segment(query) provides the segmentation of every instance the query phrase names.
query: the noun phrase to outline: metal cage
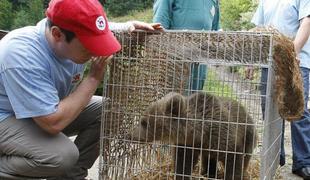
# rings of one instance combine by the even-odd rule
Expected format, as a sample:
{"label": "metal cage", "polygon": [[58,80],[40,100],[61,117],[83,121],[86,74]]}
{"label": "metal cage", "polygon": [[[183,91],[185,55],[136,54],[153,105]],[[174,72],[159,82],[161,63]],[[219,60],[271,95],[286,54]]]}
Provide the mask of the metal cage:
{"label": "metal cage", "polygon": [[[113,59],[106,74],[103,94],[104,98],[100,144],[99,175],[101,179],[188,179],[192,178],[219,179],[271,179],[275,176],[279,161],[282,121],[279,115],[273,95],[275,82],[272,57],[274,42],[274,34],[259,32],[212,32],[190,31],[168,31],[164,33],[137,32],[132,34],[119,32],[115,33],[123,48]],[[203,90],[190,89],[193,77],[193,65],[206,66],[207,71]],[[260,89],[264,85],[261,81],[262,68],[268,71],[268,80],[266,84],[266,94],[261,94]],[[246,79],[245,72],[252,72],[252,79]],[[263,116],[261,101],[265,99],[265,111]],[[246,158],[250,158],[249,165],[244,168],[247,162]],[[170,98],[176,96],[182,100]],[[244,148],[237,150],[239,146]]]}

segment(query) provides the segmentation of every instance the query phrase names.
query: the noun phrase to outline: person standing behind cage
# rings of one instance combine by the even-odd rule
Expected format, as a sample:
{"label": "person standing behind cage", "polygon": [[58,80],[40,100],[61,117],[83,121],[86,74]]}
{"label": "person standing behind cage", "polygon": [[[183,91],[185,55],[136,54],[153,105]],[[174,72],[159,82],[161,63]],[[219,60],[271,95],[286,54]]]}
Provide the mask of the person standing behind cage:
{"label": "person standing behind cage", "polygon": [[[186,0],[156,0],[153,7],[154,14],[153,18],[153,22],[160,23],[165,29],[180,30],[220,30],[220,17],[219,4],[218,0],[192,0],[194,1]],[[207,71],[207,66],[203,64],[193,63],[191,66],[191,71],[190,82],[189,87],[191,91],[199,90],[203,89],[206,77]]]}
{"label": "person standing behind cage", "polygon": [[[300,120],[292,121],[291,124],[291,132],[293,156],[293,161],[292,172],[297,175],[309,180],[310,178],[310,114],[307,109],[307,105],[309,92],[309,83],[310,61],[310,42],[309,38],[310,32],[310,0],[261,0],[257,10],[252,20],[253,23],[258,26],[272,26],[284,34],[294,39],[295,50],[300,61],[300,69],[303,77],[304,95],[305,104],[303,116]],[[261,77],[262,86],[261,93],[266,96],[267,69],[262,69],[262,79]],[[282,138],[282,147],[280,159],[280,163],[284,163],[285,154],[284,153],[284,142]],[[263,109],[265,100],[263,99]]]}
{"label": "person standing behind cage", "polygon": [[[0,41],[0,179],[15,179],[44,178],[64,180],[68,179],[81,180],[86,178],[88,169],[92,167],[99,154],[99,148],[101,113],[103,100],[102,96],[93,96],[95,91],[102,80],[106,66],[113,54],[120,50],[121,46],[110,30],[111,27],[125,31],[129,31],[137,28],[141,29],[154,30],[151,24],[135,21],[120,24],[114,23],[108,23],[105,13],[100,3],[96,0],[51,0],[46,13],[47,17],[42,20],[35,26],[29,26],[11,31]],[[84,66],[90,60],[90,70],[87,76],[83,78]],[[74,143],[67,137],[77,135]]]}

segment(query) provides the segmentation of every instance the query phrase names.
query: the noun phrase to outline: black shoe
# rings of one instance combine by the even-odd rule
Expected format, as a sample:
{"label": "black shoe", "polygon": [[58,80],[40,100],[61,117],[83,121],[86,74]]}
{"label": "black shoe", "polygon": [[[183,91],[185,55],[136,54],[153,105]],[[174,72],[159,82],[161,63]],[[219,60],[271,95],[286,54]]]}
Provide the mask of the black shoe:
{"label": "black shoe", "polygon": [[293,171],[293,174],[295,174],[301,177],[305,180],[310,180],[310,167],[304,167]]}

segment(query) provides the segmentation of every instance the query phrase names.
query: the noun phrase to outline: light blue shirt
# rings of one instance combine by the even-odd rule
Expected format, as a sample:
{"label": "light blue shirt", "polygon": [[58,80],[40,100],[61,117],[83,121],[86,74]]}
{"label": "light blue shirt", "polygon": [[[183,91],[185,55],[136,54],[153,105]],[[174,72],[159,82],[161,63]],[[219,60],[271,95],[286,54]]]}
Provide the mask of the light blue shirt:
{"label": "light blue shirt", "polygon": [[167,29],[179,29],[200,30],[216,30],[220,29],[220,16],[219,5],[218,0],[156,0],[153,7],[154,13],[153,22],[161,23],[162,26]]}
{"label": "light blue shirt", "polygon": [[83,75],[84,65],[75,64],[70,59],[58,59],[50,48],[45,37],[46,19],[44,19],[35,26],[30,26],[12,31],[0,41],[0,121],[1,121],[10,116],[16,116],[17,119],[34,117],[51,114],[56,111],[60,100],[68,96],[81,79]]}
{"label": "light blue shirt", "polygon": [[[310,15],[310,0],[260,0],[258,8],[252,20],[253,23],[258,26],[271,26],[277,29],[282,33],[292,38],[295,38],[297,32],[300,25],[300,20]],[[301,51],[299,55],[301,60],[299,65],[302,67],[310,68],[310,38],[304,46]]]}

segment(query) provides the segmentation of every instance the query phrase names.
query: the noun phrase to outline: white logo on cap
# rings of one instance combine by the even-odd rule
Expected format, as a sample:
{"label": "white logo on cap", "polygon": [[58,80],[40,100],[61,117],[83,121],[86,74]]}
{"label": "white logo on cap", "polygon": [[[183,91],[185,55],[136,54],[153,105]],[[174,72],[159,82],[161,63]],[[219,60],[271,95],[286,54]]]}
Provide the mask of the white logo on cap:
{"label": "white logo on cap", "polygon": [[99,30],[104,30],[106,26],[106,24],[105,20],[103,16],[99,16],[96,20],[96,25]]}

